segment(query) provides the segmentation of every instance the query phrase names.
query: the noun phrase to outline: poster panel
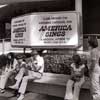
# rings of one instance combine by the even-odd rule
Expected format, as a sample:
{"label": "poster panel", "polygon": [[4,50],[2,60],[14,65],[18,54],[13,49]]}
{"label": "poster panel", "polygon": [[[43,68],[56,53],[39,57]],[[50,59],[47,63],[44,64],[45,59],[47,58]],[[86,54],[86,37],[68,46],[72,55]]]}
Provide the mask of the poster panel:
{"label": "poster panel", "polygon": [[78,23],[79,14],[75,12],[56,12],[52,13],[35,13],[28,15],[21,16],[16,18],[12,19],[11,32],[11,42],[12,46],[17,46],[40,47],[44,47],[48,48],[49,47],[56,48],[67,47],[65,48],[72,47],[77,47],[79,43],[79,21]]}

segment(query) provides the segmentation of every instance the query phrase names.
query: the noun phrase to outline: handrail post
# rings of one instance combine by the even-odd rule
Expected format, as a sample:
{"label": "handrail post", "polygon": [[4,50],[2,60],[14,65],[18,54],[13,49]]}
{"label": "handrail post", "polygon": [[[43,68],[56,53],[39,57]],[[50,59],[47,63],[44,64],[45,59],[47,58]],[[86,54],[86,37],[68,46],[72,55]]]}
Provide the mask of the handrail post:
{"label": "handrail post", "polygon": [[2,39],[2,54],[6,53],[5,52],[5,39]]}

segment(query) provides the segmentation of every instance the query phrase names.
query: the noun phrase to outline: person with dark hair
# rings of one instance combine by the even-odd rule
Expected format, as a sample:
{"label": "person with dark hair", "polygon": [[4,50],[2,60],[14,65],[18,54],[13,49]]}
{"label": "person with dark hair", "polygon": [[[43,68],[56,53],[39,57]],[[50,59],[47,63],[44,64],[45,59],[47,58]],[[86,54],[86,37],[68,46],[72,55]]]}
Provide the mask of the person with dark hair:
{"label": "person with dark hair", "polygon": [[11,52],[7,54],[7,58],[8,58],[7,64],[9,64],[9,65],[13,63],[15,56],[14,58],[14,53]]}
{"label": "person with dark hair", "polygon": [[18,81],[17,79],[16,83],[12,86],[9,87],[13,89],[18,89],[18,93],[20,94],[19,98],[16,100],[23,100],[24,98],[24,93],[25,95],[27,85],[29,80],[41,79],[40,78],[42,77],[44,69],[44,60],[42,56],[40,54],[42,53],[35,50],[32,50],[31,54],[32,58],[31,56],[29,62],[25,61],[27,62],[27,66],[26,64],[27,68],[23,70],[20,70],[16,77],[17,77],[19,76]]}
{"label": "person with dark hair", "polygon": [[[78,54],[74,54],[76,55],[73,55],[72,60],[73,58],[73,63],[71,65],[71,73],[70,78],[67,83],[66,86],[65,98],[63,99],[68,100],[78,100],[79,98],[80,89],[85,80],[84,77],[84,72],[85,66],[82,62],[81,64],[81,59],[79,55]],[[73,89],[73,84],[74,86],[74,92]]]}
{"label": "person with dark hair", "polygon": [[94,48],[98,47],[98,41],[96,37],[97,36],[92,36],[88,38],[89,47],[90,45],[93,49]]}
{"label": "person with dark hair", "polygon": [[99,100],[100,98],[100,64],[99,66],[100,53],[98,47],[98,41],[96,37],[95,36],[91,36],[91,38],[90,36],[88,40],[89,46],[90,58],[88,62],[89,71],[90,75],[91,85],[91,89],[93,100]]}
{"label": "person with dark hair", "polygon": [[1,54],[3,55],[0,55],[0,69],[1,69],[6,66],[7,62],[7,56],[5,54]]}
{"label": "person with dark hair", "polygon": [[11,75],[13,71],[15,68],[17,61],[15,58],[13,53],[8,53],[7,55],[7,59],[4,60],[8,60],[6,62],[6,64],[3,69],[2,72],[1,76],[0,77],[0,92],[3,93],[6,91],[4,90],[8,79]]}

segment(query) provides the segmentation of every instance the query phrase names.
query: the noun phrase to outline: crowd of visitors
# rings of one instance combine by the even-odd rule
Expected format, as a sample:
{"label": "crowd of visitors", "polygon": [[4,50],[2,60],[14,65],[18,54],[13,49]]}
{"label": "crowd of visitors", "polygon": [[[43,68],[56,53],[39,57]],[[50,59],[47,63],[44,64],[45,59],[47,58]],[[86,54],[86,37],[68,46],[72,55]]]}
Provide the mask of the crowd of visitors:
{"label": "crowd of visitors", "polygon": [[[5,88],[9,78],[10,78],[13,80],[15,80],[15,83],[12,85],[8,87],[12,89],[18,90],[18,96],[17,100],[23,100],[23,99],[25,95],[26,90],[28,82],[28,81],[32,80],[41,79],[43,75],[44,69],[44,58],[42,54],[43,54],[43,50],[32,50],[31,54],[28,56],[24,55],[20,55],[16,56],[12,53],[8,53],[5,57],[4,54],[1,60],[0,58],[0,92],[3,93],[5,92]],[[82,84],[85,82],[85,77],[84,73],[85,73],[86,66],[88,67],[89,72],[89,76],[91,84],[91,92],[93,99],[94,100],[99,100],[100,98],[100,62],[100,56],[98,48],[98,43],[97,38],[93,36],[88,39],[89,49],[89,55],[87,56],[87,65],[86,65],[86,63],[82,62],[82,60],[79,54],[77,54],[77,53],[72,56],[72,63],[70,64],[70,68],[71,72],[70,77],[66,84],[66,90],[64,99],[67,100],[79,100],[79,95]],[[74,86],[74,90],[73,88]]]}
{"label": "crowd of visitors", "polygon": [[14,85],[10,86],[9,87],[9,88],[14,89],[18,89],[18,92],[19,96],[17,100],[22,100],[24,98],[24,94],[25,94],[28,81],[31,80],[39,79],[43,76],[44,66],[44,60],[42,56],[42,50],[38,51],[36,50],[32,50],[31,55],[27,57],[24,55],[19,55],[18,57],[14,57],[14,54],[13,53],[9,53],[7,56],[7,61],[5,65],[5,66],[2,67],[2,70],[0,78],[0,92],[3,93],[5,92],[5,87],[7,83],[8,78],[9,78],[14,75],[15,75],[15,79],[16,81]]}

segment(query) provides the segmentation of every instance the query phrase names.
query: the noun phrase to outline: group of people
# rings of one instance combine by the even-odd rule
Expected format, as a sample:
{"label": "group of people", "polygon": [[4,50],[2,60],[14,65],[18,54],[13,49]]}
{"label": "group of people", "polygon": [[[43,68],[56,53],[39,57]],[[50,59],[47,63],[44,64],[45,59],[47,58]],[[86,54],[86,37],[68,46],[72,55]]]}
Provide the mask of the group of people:
{"label": "group of people", "polygon": [[[95,100],[100,100],[100,55],[99,51],[97,38],[94,36],[92,36],[88,38],[89,56],[88,54],[87,59],[87,64],[89,72],[89,76],[91,85],[91,91],[92,99]],[[80,57],[78,54],[74,54],[72,58],[73,58],[73,62],[70,67],[71,67],[71,73],[70,78],[67,83],[66,85],[65,100],[79,100],[79,97],[80,89],[82,85],[85,81],[84,76],[85,66],[84,62],[83,64]],[[74,86],[74,91],[73,89]]]}
{"label": "group of people", "polygon": [[16,81],[14,85],[8,87],[12,89],[17,89],[18,91],[18,93],[19,95],[17,100],[23,100],[25,92],[26,92],[27,85],[28,81],[32,80],[39,79],[43,76],[44,66],[44,60],[42,54],[42,50],[38,51],[36,50],[32,50],[31,55],[27,57],[25,55],[21,55],[17,57],[14,57],[13,53],[10,53],[7,55],[9,60],[8,60],[9,62],[7,63],[5,68],[2,67],[2,73],[0,77],[0,92],[3,93],[5,92],[5,88],[8,78],[14,75],[16,76],[14,77]]}
{"label": "group of people", "polygon": [[[5,88],[7,81],[9,77],[15,75],[14,79],[16,80],[15,84],[11,86],[8,87],[12,89],[17,89],[18,91],[19,96],[17,100],[23,100],[25,94],[28,81],[32,80],[39,79],[43,76],[44,66],[44,60],[42,54],[43,51],[42,50],[38,51],[36,50],[32,50],[31,55],[29,57],[23,56],[14,57],[13,53],[9,53],[7,56],[8,60],[7,61],[6,68],[4,65],[2,68],[2,73],[0,77],[0,92],[3,93],[5,92]],[[87,63],[89,71],[89,75],[91,83],[91,92],[93,99],[94,100],[100,100],[100,56],[98,47],[98,43],[97,38],[93,36],[88,39],[89,48],[89,52],[90,52],[87,58]],[[78,54],[74,54],[72,57],[73,61],[70,66],[71,70],[71,74],[69,79],[66,84],[66,90],[64,99],[67,100],[79,100],[79,97],[80,89],[82,85],[85,81],[84,74],[85,69],[85,65],[82,61],[80,56]],[[74,87],[74,92],[73,89],[73,85]]]}

